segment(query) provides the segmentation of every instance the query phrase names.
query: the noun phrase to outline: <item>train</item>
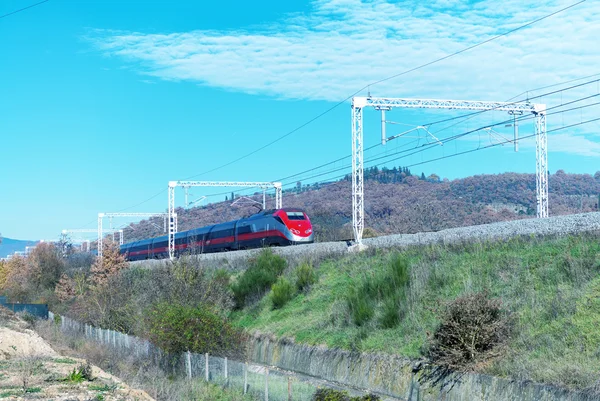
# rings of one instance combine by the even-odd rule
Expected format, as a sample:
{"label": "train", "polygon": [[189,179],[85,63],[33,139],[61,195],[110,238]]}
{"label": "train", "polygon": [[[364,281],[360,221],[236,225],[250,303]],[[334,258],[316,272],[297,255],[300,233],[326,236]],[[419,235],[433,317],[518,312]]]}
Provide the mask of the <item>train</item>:
{"label": "train", "polygon": [[[264,210],[246,218],[175,233],[175,257],[188,253],[207,253],[257,248],[271,246],[282,246],[311,243],[315,241],[312,225],[308,216],[303,210],[295,208],[281,208],[283,209]],[[120,252],[130,261],[169,258],[168,235],[127,243],[120,246]]]}

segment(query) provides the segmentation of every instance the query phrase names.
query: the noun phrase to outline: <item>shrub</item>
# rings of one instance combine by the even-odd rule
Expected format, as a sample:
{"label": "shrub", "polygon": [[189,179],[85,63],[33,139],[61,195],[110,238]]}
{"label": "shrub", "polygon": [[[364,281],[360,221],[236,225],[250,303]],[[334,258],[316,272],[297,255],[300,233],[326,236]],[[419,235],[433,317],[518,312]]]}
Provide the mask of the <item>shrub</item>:
{"label": "shrub", "polygon": [[151,341],[166,352],[173,353],[188,351],[201,353],[232,354],[238,350],[240,336],[229,324],[226,320],[216,314],[203,304],[197,307],[186,306],[167,302],[163,302],[156,305],[148,315],[149,336]]}
{"label": "shrub", "polygon": [[86,362],[85,364],[81,364],[66,376],[63,380],[73,383],[79,383],[85,380],[90,381],[94,380],[92,372],[92,367],[90,363]]}
{"label": "shrub", "polygon": [[391,282],[395,288],[403,288],[407,286],[409,282],[410,277],[409,268],[409,263],[408,259],[404,256],[398,253],[395,253],[391,256],[390,261],[388,266],[389,278]]}
{"label": "shrub", "polygon": [[273,304],[273,309],[277,309],[281,308],[289,301],[293,298],[294,293],[294,289],[291,283],[285,277],[280,277],[275,284],[273,284],[271,291],[271,300]]}
{"label": "shrub", "polygon": [[372,304],[371,304],[369,296],[363,292],[358,290],[354,287],[350,287],[346,298],[346,302],[354,323],[358,326],[362,326],[368,322],[374,315],[374,309]]}
{"label": "shrub", "polygon": [[400,307],[400,302],[398,298],[394,297],[386,300],[383,306],[383,311],[380,322],[382,327],[386,329],[394,328],[398,325],[401,319],[401,315],[402,311]]}
{"label": "shrub", "polygon": [[376,395],[372,394],[368,394],[363,396],[354,397],[350,397],[347,391],[343,391],[326,388],[319,388],[315,393],[311,401],[379,401],[380,397]]}
{"label": "shrub", "polygon": [[350,401],[347,391],[340,391],[328,388],[318,388],[313,397],[312,401]]}
{"label": "shrub", "polygon": [[433,363],[455,370],[467,371],[472,370],[477,364],[486,362],[500,354],[500,346],[504,344],[510,335],[510,321],[506,313],[501,310],[501,301],[488,299],[488,293],[484,292],[462,296],[449,303],[441,317],[441,323],[434,334],[429,347],[429,356]]}
{"label": "shrub", "polygon": [[312,265],[305,262],[298,266],[295,272],[296,274],[296,286],[298,291],[302,291],[308,288],[317,282],[316,274]]}
{"label": "shrub", "polygon": [[30,325],[34,325],[36,320],[36,316],[26,311],[24,312],[20,312],[17,314],[19,317]]}
{"label": "shrub", "polygon": [[234,294],[236,308],[241,308],[245,306],[247,300],[250,296],[262,294],[267,290],[275,283],[286,267],[286,263],[284,259],[279,256],[274,254],[270,249],[265,249],[254,259],[250,261],[250,266],[238,279],[232,286],[232,290]]}

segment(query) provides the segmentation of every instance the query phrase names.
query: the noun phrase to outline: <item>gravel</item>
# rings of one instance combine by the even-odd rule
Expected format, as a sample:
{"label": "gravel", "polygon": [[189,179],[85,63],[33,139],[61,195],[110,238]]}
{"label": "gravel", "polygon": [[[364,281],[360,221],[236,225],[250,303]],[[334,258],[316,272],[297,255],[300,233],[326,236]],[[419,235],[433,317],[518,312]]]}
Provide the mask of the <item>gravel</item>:
{"label": "gravel", "polygon": [[579,214],[558,216],[540,219],[527,219],[481,225],[447,229],[436,232],[431,232],[412,234],[400,234],[364,239],[363,243],[368,247],[381,248],[400,248],[417,245],[442,244],[453,244],[471,242],[480,242],[504,240],[519,236],[559,236],[588,232],[600,232],[600,213],[585,213]]}
{"label": "gravel", "polygon": [[[367,248],[384,249],[401,249],[413,246],[436,244],[448,245],[453,244],[504,240],[519,236],[560,236],[588,232],[600,232],[600,212],[557,216],[541,219],[527,219],[481,225],[447,229],[435,232],[426,232],[414,234],[397,234],[364,239],[363,243]],[[343,256],[353,249],[345,242],[327,242],[284,247],[273,247],[273,251],[285,258],[292,267],[303,261],[309,261],[316,263],[327,258]],[[195,256],[204,265],[226,268],[234,270],[246,268],[248,259],[258,254],[260,249],[206,254]],[[132,262],[148,265],[157,266],[168,262],[164,261],[150,261]]]}

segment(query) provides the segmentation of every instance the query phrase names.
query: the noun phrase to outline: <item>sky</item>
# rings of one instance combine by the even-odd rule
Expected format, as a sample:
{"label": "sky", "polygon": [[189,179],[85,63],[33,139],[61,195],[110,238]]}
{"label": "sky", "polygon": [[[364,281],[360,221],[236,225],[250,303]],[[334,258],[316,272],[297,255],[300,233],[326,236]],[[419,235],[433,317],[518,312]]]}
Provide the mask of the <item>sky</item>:
{"label": "sky", "polygon": [[[494,38],[578,2],[553,0],[543,3],[531,0],[481,1],[438,0],[434,1],[342,0],[231,2],[100,0],[51,0],[0,19],[0,233],[6,237],[22,239],[55,239],[63,229],[95,228],[99,212],[165,212],[168,181],[191,179],[213,181],[276,181],[286,177],[284,186],[330,180],[351,172],[351,96],[502,101],[528,101],[547,105],[549,171],[593,174],[600,169],[600,121],[588,121],[600,118],[600,53],[598,49],[600,3],[589,0],[504,36]],[[395,109],[386,113],[386,135],[405,134],[381,147],[381,116],[377,110],[364,109],[365,166],[409,166],[412,172],[454,179],[471,175],[510,172],[535,173],[535,139],[523,139],[516,154],[510,142],[514,128],[502,123],[510,117],[504,112],[493,111],[462,119],[439,122],[468,113],[449,110]],[[193,197],[208,196],[208,202],[221,201],[233,188],[192,188]],[[0,17],[33,4],[36,0],[1,0]],[[531,116],[523,116],[518,128],[521,138],[535,133]],[[404,72],[489,40],[481,45],[411,72]],[[471,131],[475,132],[438,146],[433,138],[443,140]],[[183,190],[176,190],[176,206],[183,206]],[[132,219],[114,220],[114,226],[128,224]],[[316,169],[336,159],[344,160]]]}

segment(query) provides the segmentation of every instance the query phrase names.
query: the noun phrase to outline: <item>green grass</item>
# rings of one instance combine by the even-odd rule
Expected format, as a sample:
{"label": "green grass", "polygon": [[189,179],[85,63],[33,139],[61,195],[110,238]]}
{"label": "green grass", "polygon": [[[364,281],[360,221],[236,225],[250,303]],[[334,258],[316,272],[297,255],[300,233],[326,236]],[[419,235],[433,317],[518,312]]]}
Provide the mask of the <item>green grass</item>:
{"label": "green grass", "polygon": [[[581,388],[592,386],[600,374],[600,255],[600,242],[597,237],[590,235],[549,239],[525,238],[501,242],[445,247],[440,245],[414,248],[400,255],[408,262],[408,281],[396,253],[373,251],[324,262],[316,268],[319,279],[308,292],[297,295],[280,309],[272,310],[267,296],[253,306],[232,314],[233,323],[240,327],[294,338],[298,342],[416,357],[423,355],[429,333],[433,333],[438,323],[438,312],[445,303],[463,294],[487,290],[492,297],[501,299],[505,308],[513,313],[515,329],[507,355],[483,369],[490,373]],[[365,293],[373,309],[373,316],[358,325],[353,318],[353,311],[347,300],[352,291]],[[396,278],[400,284],[390,289],[388,280],[390,268],[397,273]],[[398,308],[398,316],[393,314],[394,302]],[[397,289],[404,283],[404,290]]]}
{"label": "green grass", "polygon": [[53,360],[53,362],[57,363],[68,364],[74,364],[78,362],[70,358],[58,358]]}
{"label": "green grass", "polygon": [[103,385],[97,384],[92,384],[88,386],[88,390],[103,392],[111,392],[117,389],[119,387],[115,384],[110,384],[112,385],[106,384],[101,384]]}

